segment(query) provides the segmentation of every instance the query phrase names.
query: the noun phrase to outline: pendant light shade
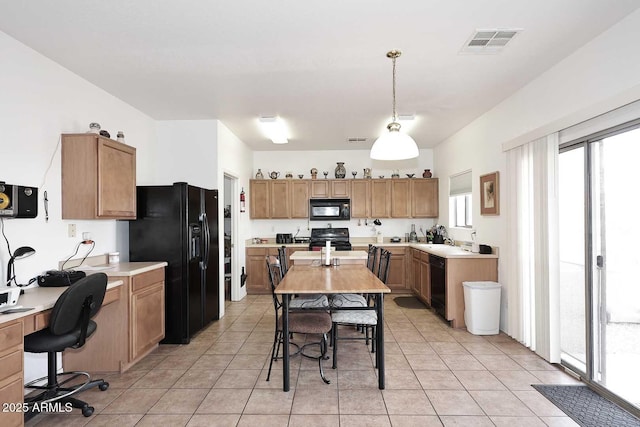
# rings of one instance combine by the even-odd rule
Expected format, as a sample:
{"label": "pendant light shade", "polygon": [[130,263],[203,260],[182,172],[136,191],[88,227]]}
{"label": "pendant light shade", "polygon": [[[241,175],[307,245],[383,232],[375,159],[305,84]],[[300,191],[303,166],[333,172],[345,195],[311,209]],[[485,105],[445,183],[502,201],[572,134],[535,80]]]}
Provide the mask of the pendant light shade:
{"label": "pendant light shade", "polygon": [[[371,149],[370,158],[377,160],[400,160],[418,157],[419,151],[415,141],[407,134],[400,132],[400,125],[394,122],[387,125],[388,131],[377,139]],[[397,127],[391,125],[397,125]]]}
{"label": "pendant light shade", "polygon": [[400,131],[401,125],[397,122],[396,107],[396,91],[395,87],[396,63],[396,59],[401,55],[400,51],[393,50],[387,53],[387,57],[391,58],[393,62],[393,97],[392,122],[387,125],[387,132],[380,136],[375,142],[371,149],[370,158],[377,160],[400,160],[418,157],[419,151],[416,142],[408,135]]}

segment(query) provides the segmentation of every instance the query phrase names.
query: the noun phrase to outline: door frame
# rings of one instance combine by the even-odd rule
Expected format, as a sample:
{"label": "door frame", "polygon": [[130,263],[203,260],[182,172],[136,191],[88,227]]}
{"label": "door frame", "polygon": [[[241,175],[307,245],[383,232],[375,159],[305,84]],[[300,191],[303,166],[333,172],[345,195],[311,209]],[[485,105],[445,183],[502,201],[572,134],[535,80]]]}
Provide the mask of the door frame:
{"label": "door frame", "polygon": [[[239,194],[239,177],[228,171],[223,171],[223,193],[225,187],[224,183],[228,180],[230,182],[231,218],[231,276],[230,297],[231,301],[239,301],[242,297],[240,290],[240,265],[239,261],[238,228],[240,206],[239,205],[239,198],[233,195]],[[226,193],[223,197],[223,205],[226,198]],[[224,282],[224,266],[222,276]],[[222,240],[224,245],[224,234]],[[223,210],[224,213],[224,205]]]}

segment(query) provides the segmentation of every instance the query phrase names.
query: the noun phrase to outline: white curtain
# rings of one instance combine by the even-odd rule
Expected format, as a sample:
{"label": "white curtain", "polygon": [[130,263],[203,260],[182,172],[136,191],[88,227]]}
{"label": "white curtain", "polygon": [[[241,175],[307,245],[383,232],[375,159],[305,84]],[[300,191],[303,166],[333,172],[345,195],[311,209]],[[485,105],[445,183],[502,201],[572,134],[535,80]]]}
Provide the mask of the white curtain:
{"label": "white curtain", "polygon": [[507,151],[507,225],[508,229],[506,263],[508,289],[508,330],[510,335],[550,362],[560,363],[559,314],[558,208],[557,197],[558,133],[545,137]]}

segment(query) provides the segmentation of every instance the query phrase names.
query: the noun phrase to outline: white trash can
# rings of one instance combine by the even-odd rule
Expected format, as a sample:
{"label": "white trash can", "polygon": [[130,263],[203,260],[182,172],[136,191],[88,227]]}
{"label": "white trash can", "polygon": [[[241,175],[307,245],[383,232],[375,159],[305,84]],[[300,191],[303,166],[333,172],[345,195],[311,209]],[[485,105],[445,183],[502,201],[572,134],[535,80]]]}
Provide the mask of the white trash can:
{"label": "white trash can", "polygon": [[467,330],[474,335],[494,335],[499,333],[501,286],[498,282],[484,281],[470,281],[468,282],[463,282],[464,292],[464,300],[465,304],[464,317]]}

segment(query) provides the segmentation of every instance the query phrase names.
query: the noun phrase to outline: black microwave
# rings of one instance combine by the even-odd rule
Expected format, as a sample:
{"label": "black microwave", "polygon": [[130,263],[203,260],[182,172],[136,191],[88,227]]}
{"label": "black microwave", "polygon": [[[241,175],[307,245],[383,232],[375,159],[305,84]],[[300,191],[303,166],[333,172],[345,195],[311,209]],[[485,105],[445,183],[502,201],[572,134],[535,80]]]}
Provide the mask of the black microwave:
{"label": "black microwave", "polygon": [[350,199],[310,199],[309,218],[311,220],[350,220]]}

